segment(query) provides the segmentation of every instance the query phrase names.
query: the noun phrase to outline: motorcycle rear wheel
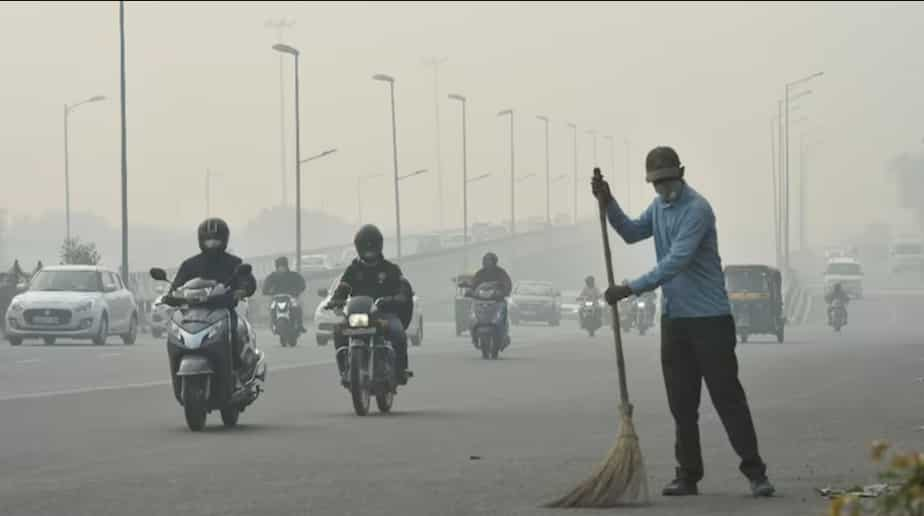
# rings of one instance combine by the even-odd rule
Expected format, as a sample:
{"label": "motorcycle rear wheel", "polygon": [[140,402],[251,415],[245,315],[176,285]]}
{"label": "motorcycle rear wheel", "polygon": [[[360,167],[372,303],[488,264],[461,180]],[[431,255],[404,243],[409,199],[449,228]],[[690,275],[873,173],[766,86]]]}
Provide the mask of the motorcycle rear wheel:
{"label": "motorcycle rear wheel", "polygon": [[233,406],[224,408],[220,410],[222,421],[224,426],[228,428],[236,426],[238,422],[240,414],[240,410],[238,406]]}
{"label": "motorcycle rear wheel", "polygon": [[490,358],[490,347],[491,343],[489,337],[479,337],[479,347],[481,351],[482,358],[486,360]]}
{"label": "motorcycle rear wheel", "polygon": [[362,381],[363,357],[363,351],[357,350],[350,354],[350,389],[354,412],[359,416],[367,416],[370,406],[370,394],[367,388]]}

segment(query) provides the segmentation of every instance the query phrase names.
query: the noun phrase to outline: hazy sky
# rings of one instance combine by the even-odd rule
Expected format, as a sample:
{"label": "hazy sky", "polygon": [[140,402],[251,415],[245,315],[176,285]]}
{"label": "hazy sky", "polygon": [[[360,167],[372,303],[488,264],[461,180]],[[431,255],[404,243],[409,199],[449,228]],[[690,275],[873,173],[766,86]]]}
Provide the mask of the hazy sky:
{"label": "hazy sky", "polygon": [[[543,127],[536,114],[552,117],[552,175],[569,175],[553,185],[552,212],[571,212],[572,135],[565,122],[578,123],[582,211],[589,214],[590,128],[616,137],[614,174],[607,140],[598,139],[598,159],[620,199],[625,199],[625,138],[629,138],[634,212],[653,195],[642,182],[644,152],[661,143],[675,146],[686,166],[689,182],[713,200],[722,233],[771,233],[770,121],[785,82],[822,70],[793,118],[809,117],[793,129],[791,171],[797,172],[800,133],[813,145],[806,159],[811,200],[810,237],[828,237],[853,232],[857,224],[896,216],[894,187],[884,182],[883,165],[894,154],[919,147],[924,133],[924,71],[919,53],[924,46],[924,6],[920,4],[581,4],[421,4],[126,3],[130,219],[134,221],[192,228],[204,215],[204,171],[215,169],[213,211],[239,225],[264,208],[280,202],[279,73],[274,31],[264,27],[266,19],[285,16],[297,21],[284,40],[300,49],[302,156],[337,146],[339,153],[303,167],[303,195],[306,208],[325,208],[352,221],[357,217],[353,176],[391,172],[391,123],[386,85],[370,79],[375,72],[396,76],[399,163],[402,173],[428,167],[431,173],[402,182],[403,218],[409,226],[435,227],[437,218],[433,75],[421,62],[425,56],[446,56],[440,77],[445,212],[449,224],[461,222],[461,142],[459,105],[444,96],[454,91],[468,96],[469,173],[492,173],[490,179],[470,186],[470,220],[501,220],[509,215],[508,125],[495,112],[510,107],[516,110],[517,174],[537,173],[519,186],[518,217],[545,215]],[[0,201],[15,217],[63,209],[63,105],[97,94],[108,95],[109,101],[80,107],[71,116],[72,209],[94,211],[117,223],[119,215],[118,3],[70,3],[0,4],[0,45],[4,72],[0,102],[0,167],[4,178]],[[394,219],[392,183],[384,177],[364,187],[365,214],[390,230]],[[288,61],[285,74],[289,175],[293,175],[292,70]]]}

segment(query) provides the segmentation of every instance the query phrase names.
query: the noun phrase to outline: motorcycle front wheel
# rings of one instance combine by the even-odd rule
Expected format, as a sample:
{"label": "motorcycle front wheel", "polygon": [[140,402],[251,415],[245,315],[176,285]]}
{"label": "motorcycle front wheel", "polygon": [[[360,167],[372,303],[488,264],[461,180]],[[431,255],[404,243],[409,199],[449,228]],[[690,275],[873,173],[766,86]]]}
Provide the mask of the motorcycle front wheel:
{"label": "motorcycle front wheel", "polygon": [[183,391],[183,397],[184,413],[188,428],[192,431],[196,432],[200,431],[204,428],[207,416],[206,383],[207,377],[203,375],[183,377],[184,386]]}
{"label": "motorcycle front wheel", "polygon": [[358,349],[350,353],[350,389],[352,401],[355,413],[359,416],[367,416],[370,406],[370,395],[367,386],[363,385],[362,376],[362,372],[364,365],[363,352]]}
{"label": "motorcycle front wheel", "polygon": [[231,407],[228,407],[221,409],[221,416],[224,426],[229,428],[237,425],[239,419],[240,413],[240,409],[235,406]]}
{"label": "motorcycle front wheel", "polygon": [[490,358],[491,354],[490,348],[491,344],[489,337],[479,337],[479,347],[481,351],[482,358],[486,360]]}

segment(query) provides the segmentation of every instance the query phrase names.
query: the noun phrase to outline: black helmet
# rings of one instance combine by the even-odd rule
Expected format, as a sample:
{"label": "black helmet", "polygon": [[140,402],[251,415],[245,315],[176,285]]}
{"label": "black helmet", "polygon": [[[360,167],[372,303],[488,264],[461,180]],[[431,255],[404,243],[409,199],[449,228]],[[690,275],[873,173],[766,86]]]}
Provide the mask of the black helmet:
{"label": "black helmet", "polygon": [[275,261],[275,267],[278,268],[281,266],[283,266],[288,269],[289,265],[288,258],[284,256],[280,256],[282,257],[278,257]]}
{"label": "black helmet", "polygon": [[684,174],[684,168],[681,164],[679,157],[675,150],[669,147],[661,146],[653,149],[649,152],[646,158],[646,182],[653,183],[663,180],[672,179],[681,179]]}
{"label": "black helmet", "polygon": [[497,266],[499,261],[497,255],[492,252],[488,252],[483,256],[482,263],[484,267],[493,266]]}
{"label": "black helmet", "polygon": [[361,227],[357,232],[354,238],[354,243],[359,260],[366,264],[374,264],[382,258],[383,242],[384,238],[381,232],[375,225],[368,224]]}
{"label": "black helmet", "polygon": [[[197,230],[199,247],[202,252],[210,254],[224,252],[227,248],[229,240],[230,234],[229,228],[225,221],[219,218],[208,218],[200,224]],[[209,242],[208,246],[205,242]]]}
{"label": "black helmet", "polygon": [[585,279],[585,284],[589,286],[593,286],[595,282],[595,278],[591,275],[592,276],[587,276]]}

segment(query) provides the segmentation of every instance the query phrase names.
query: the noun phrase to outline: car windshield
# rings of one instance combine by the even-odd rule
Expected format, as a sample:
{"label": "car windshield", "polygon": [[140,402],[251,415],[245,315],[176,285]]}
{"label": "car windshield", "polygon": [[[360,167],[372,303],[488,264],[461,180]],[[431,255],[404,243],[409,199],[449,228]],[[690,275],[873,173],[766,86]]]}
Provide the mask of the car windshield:
{"label": "car windshield", "polygon": [[515,294],[522,295],[533,296],[554,297],[554,290],[550,285],[534,284],[521,284],[516,287]]}
{"label": "car windshield", "polygon": [[728,290],[734,292],[765,292],[768,288],[764,273],[756,271],[734,271],[726,274],[726,284]]}
{"label": "car windshield", "polygon": [[102,291],[102,287],[100,275],[97,271],[87,270],[48,270],[46,269],[38,273],[33,280],[29,288],[30,291],[66,291],[89,292],[98,292]]}
{"label": "car windshield", "polygon": [[924,248],[921,244],[911,243],[907,243],[903,244],[899,244],[894,246],[893,253],[898,254],[915,255],[924,254]]}
{"label": "car windshield", "polygon": [[827,266],[826,274],[837,275],[860,275],[862,272],[859,264],[855,263],[832,263]]}

